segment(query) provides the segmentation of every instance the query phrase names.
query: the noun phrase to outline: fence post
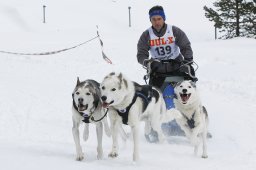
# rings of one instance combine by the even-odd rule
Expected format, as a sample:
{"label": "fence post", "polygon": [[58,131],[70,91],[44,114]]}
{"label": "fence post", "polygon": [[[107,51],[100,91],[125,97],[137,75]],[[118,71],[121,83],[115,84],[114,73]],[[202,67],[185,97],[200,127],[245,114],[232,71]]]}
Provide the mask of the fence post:
{"label": "fence post", "polygon": [[215,41],[217,38],[217,27],[215,25]]}
{"label": "fence post", "polygon": [[43,6],[43,23],[45,23],[46,22],[45,17],[45,10],[46,6],[44,4]]}
{"label": "fence post", "polygon": [[130,6],[128,7],[129,13],[129,27],[131,27],[131,14],[130,13],[131,7]]}

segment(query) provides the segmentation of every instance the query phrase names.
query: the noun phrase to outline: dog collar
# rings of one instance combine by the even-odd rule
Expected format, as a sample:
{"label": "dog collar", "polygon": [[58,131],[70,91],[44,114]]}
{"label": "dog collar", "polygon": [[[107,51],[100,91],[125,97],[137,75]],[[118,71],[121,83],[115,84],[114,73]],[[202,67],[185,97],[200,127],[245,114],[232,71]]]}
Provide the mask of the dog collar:
{"label": "dog collar", "polygon": [[121,113],[123,113],[127,112],[127,109],[126,109],[117,110]]}

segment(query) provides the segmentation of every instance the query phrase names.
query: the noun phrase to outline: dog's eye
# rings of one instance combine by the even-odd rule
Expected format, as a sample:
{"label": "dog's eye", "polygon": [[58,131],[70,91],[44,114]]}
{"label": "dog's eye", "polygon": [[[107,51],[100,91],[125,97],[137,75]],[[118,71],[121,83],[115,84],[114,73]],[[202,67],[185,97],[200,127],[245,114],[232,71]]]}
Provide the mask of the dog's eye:
{"label": "dog's eye", "polygon": [[117,89],[114,88],[110,90],[114,91]]}
{"label": "dog's eye", "polygon": [[91,93],[87,93],[85,94],[89,96],[90,94]]}
{"label": "dog's eye", "polygon": [[105,90],[105,87],[103,85],[102,90]]}
{"label": "dog's eye", "polygon": [[181,85],[180,87],[182,88],[184,86]]}
{"label": "dog's eye", "polygon": [[81,93],[77,92],[76,91],[76,95],[79,95]]}
{"label": "dog's eye", "polygon": [[191,88],[191,86],[188,86],[188,88]]}

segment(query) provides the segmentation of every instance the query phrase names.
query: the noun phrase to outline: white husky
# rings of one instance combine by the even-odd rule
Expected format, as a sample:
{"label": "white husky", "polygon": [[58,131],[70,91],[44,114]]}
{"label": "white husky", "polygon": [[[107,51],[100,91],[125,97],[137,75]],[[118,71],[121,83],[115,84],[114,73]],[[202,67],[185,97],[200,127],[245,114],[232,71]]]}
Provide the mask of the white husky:
{"label": "white husky", "polygon": [[113,141],[112,150],[109,155],[109,157],[117,157],[118,155],[117,130],[121,123],[126,124],[130,126],[132,130],[134,146],[133,155],[133,161],[137,161],[139,158],[138,148],[139,132],[139,124],[140,120],[145,121],[145,134],[148,135],[151,129],[155,130],[158,134],[159,142],[161,142],[165,139],[161,129],[161,124],[164,122],[168,122],[173,119],[171,115],[166,113],[166,106],[161,93],[156,89],[151,86],[142,86],[125,78],[122,73],[111,73],[106,76],[101,84],[101,99],[103,102],[103,107],[107,107],[110,108],[109,112],[109,116],[111,124],[112,135]]}
{"label": "white husky", "polygon": [[202,106],[197,89],[195,83],[191,81],[186,80],[176,84],[175,89],[174,87],[175,96],[174,100],[175,108],[180,111],[180,116],[176,118],[177,123],[178,123],[189,139],[190,141],[194,146],[194,153],[196,156],[198,149],[198,147],[201,141],[203,142],[203,151],[202,158],[207,158],[207,151],[206,140],[207,136],[208,120],[208,115],[206,110],[204,106]]}
{"label": "white husky", "polygon": [[80,82],[78,77],[77,82],[77,84],[72,94],[73,100],[72,112],[73,112],[72,118],[73,122],[73,126],[72,130],[75,143],[76,147],[76,160],[80,161],[83,160],[84,156],[80,143],[79,132],[79,126],[83,121],[85,124],[83,138],[86,142],[89,136],[89,123],[95,123],[96,127],[97,139],[98,143],[97,150],[97,158],[102,160],[103,156],[102,142],[103,130],[103,123],[104,125],[105,132],[110,138],[111,134],[109,127],[106,117],[106,111],[104,111],[100,98],[100,94],[99,83],[93,80],[88,80],[81,82]]}

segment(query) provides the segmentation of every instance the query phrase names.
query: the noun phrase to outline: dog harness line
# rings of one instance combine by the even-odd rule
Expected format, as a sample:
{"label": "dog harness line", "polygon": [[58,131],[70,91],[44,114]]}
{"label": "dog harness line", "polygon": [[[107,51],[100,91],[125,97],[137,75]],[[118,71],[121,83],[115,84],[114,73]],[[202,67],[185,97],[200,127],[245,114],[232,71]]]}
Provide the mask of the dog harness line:
{"label": "dog harness line", "polygon": [[107,114],[109,109],[107,108],[106,112],[105,113],[100,119],[96,120],[94,118],[92,114],[91,115],[90,117],[86,116],[88,117],[83,116],[82,113],[78,112],[80,113],[80,115],[85,119],[81,120],[85,123],[91,123],[90,120],[94,122],[98,122],[102,120]]}
{"label": "dog harness line", "polygon": [[195,119],[194,121],[195,111],[193,114],[191,118],[192,119],[188,119],[188,118],[185,114],[181,112],[183,116],[187,119],[187,124],[192,130],[195,126]]}
{"label": "dog harness line", "polygon": [[[89,116],[84,116],[84,113],[78,111],[78,109],[73,99],[73,105],[74,107],[84,119],[82,121],[85,123],[91,123],[90,120],[96,122],[100,121],[107,115],[108,111],[108,108],[102,118],[98,119],[99,120],[94,120],[94,117],[92,115],[88,117]],[[92,111],[89,112],[92,113],[96,110],[96,109],[98,106],[99,100],[96,104],[95,102],[94,110]]]}

